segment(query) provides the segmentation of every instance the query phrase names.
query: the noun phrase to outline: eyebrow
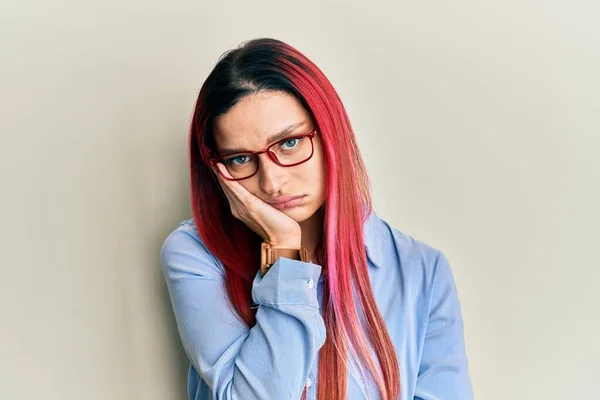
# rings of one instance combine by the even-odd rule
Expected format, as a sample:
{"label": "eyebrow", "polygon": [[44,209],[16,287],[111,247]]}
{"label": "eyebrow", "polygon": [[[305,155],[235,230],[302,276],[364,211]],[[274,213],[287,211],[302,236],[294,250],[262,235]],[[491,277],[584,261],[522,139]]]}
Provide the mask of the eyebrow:
{"label": "eyebrow", "polygon": [[[288,126],[279,132],[273,135],[267,139],[267,143],[271,144],[286,137],[296,129],[308,122],[307,120],[295,123]],[[219,151],[221,158],[231,154],[244,152],[248,152],[250,150],[239,148],[226,148]]]}

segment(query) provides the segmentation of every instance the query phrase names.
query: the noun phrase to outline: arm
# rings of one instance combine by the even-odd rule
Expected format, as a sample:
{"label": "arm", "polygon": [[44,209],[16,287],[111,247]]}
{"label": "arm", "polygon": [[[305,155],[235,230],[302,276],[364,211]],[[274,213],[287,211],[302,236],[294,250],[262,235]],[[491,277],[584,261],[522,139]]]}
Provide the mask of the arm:
{"label": "arm", "polygon": [[468,369],[468,362],[465,347],[462,314],[454,278],[448,261],[442,252],[439,252],[435,267],[429,312],[429,317],[415,391],[415,400],[467,400],[474,399]]}
{"label": "arm", "polygon": [[235,316],[229,307],[223,272],[217,261],[197,239],[184,230],[176,229],[165,241],[161,250],[161,260],[182,344],[195,369],[211,389],[214,400],[247,399],[284,399],[299,398],[317,353],[324,343],[326,335],[324,322],[320,314],[315,284],[311,289],[307,283],[311,278],[316,283],[322,271],[319,265],[280,257],[263,278],[257,273],[253,282],[252,297],[258,308],[256,315],[256,325],[250,329]]}

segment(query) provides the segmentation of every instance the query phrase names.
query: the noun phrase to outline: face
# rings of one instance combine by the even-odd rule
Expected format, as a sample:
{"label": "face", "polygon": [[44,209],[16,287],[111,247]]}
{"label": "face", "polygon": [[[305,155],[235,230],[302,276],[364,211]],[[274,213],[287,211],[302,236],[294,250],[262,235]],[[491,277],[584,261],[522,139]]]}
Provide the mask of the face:
{"label": "face", "polygon": [[[215,119],[214,139],[219,155],[225,155],[224,152],[229,149],[238,149],[242,151],[261,151],[276,141],[270,138],[294,124],[286,136],[291,136],[310,133],[316,127],[309,113],[295,98],[283,92],[262,92],[247,96],[226,113]],[[253,177],[237,181],[252,194],[265,201],[281,196],[304,196],[300,205],[282,209],[280,210],[298,222],[306,220],[312,216],[324,202],[324,176],[321,141],[319,131],[313,138],[314,154],[307,162],[291,167],[285,167],[278,165],[265,153],[259,155],[258,170]]]}

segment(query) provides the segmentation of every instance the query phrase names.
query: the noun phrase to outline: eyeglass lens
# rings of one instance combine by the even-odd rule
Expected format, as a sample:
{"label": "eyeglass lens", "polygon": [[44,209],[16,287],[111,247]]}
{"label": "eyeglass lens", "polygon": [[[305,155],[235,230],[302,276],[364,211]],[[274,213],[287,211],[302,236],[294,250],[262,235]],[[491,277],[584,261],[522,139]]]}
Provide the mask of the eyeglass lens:
{"label": "eyeglass lens", "polygon": [[[290,138],[279,141],[270,147],[269,152],[271,157],[276,159],[282,166],[289,166],[307,161],[311,157],[313,150],[311,137],[305,136],[301,137]],[[224,164],[233,179],[241,179],[251,176],[256,173],[258,166],[258,156],[252,153],[239,153],[221,158],[220,162]]]}

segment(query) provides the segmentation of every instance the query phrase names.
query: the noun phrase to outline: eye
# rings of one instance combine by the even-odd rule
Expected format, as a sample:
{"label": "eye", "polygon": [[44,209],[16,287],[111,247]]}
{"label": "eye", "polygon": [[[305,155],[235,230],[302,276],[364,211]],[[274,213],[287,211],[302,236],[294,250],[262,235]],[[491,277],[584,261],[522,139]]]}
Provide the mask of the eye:
{"label": "eye", "polygon": [[226,165],[230,165],[233,164],[234,166],[238,166],[246,164],[250,161],[250,157],[246,155],[241,155],[233,157],[229,158],[223,160]]}
{"label": "eye", "polygon": [[289,150],[295,148],[298,144],[301,139],[299,138],[293,138],[291,139],[286,140],[282,142],[281,141],[281,145],[284,150]]}

